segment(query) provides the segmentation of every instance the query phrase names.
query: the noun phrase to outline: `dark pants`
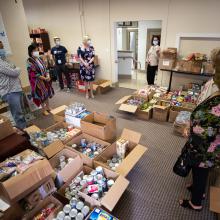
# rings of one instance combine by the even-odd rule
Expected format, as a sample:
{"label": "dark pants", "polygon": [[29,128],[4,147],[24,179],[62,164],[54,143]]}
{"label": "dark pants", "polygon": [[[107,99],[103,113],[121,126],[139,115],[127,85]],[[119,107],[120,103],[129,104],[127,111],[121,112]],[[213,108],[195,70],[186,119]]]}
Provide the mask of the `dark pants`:
{"label": "dark pants", "polygon": [[65,65],[56,65],[56,71],[58,76],[60,88],[63,89],[64,89],[64,84],[63,80],[62,73],[64,74],[67,82],[67,87],[70,88],[71,88],[71,81],[70,76],[67,70]]}
{"label": "dark pants", "polygon": [[148,85],[154,85],[154,83],[156,72],[158,68],[158,66],[150,66],[148,63],[147,70],[147,79]]}
{"label": "dark pants", "polygon": [[193,167],[192,170],[193,183],[192,186],[192,196],[191,200],[192,204],[197,206],[201,206],[202,201],[203,197],[203,195],[205,192],[207,182],[209,171],[209,169],[205,168]]}
{"label": "dark pants", "polygon": [[23,111],[22,110],[21,100],[22,98],[22,92],[12,92],[14,93],[10,93],[4,96],[3,95],[3,100],[7,102],[9,106],[10,111],[15,122],[17,127],[21,129],[24,129],[26,127],[26,123]]}

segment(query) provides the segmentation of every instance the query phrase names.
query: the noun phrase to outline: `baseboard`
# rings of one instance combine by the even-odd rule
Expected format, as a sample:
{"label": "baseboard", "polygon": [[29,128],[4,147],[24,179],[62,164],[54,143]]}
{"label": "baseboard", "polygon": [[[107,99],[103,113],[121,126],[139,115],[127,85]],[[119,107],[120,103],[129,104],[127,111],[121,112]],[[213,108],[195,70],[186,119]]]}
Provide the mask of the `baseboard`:
{"label": "baseboard", "polygon": [[131,79],[133,77],[130,75],[118,75],[118,78],[121,79]]}

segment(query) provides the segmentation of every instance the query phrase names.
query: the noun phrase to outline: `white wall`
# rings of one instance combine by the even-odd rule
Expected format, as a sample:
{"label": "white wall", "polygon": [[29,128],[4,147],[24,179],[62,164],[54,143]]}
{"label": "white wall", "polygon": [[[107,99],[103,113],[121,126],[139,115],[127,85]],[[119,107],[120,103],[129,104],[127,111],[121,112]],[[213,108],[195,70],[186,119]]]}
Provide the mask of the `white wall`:
{"label": "white wall", "polygon": [[[139,0],[135,1],[131,0],[91,0],[93,1],[85,0],[85,21],[86,31],[92,38],[96,51],[100,58],[100,70],[99,75],[103,78],[112,79],[113,81],[117,80],[116,71],[117,73],[115,46],[116,37],[114,29],[115,22],[122,21],[155,20],[162,20],[162,31],[161,48],[170,47],[175,47],[176,35],[180,33],[220,33],[220,27],[219,23],[220,17],[219,9],[220,7],[220,1],[218,0],[166,0]],[[56,35],[61,35],[63,42],[69,49],[76,49],[81,40],[81,27],[80,25],[78,0],[23,0],[28,22],[31,27],[43,27],[47,29],[51,36]],[[158,78],[163,85],[167,85],[169,80],[169,73],[161,73]],[[183,77],[174,76],[174,82],[183,82]]]}
{"label": "white wall", "polygon": [[26,17],[24,13],[23,2],[18,0],[16,4],[15,1],[10,0],[4,1],[6,0],[0,0],[0,12],[1,12],[4,24],[7,34],[12,53],[12,55],[8,58],[19,67],[21,68],[22,72],[20,77],[21,79],[22,86],[28,86],[29,84],[28,77],[26,69],[26,61],[28,56],[27,51],[28,46],[30,42],[28,30],[27,25]]}
{"label": "white wall", "polygon": [[138,56],[138,60],[141,64],[141,70],[145,70],[146,53],[147,43],[147,39],[148,29],[160,29],[162,26],[162,22],[157,20],[152,21],[148,20],[150,21],[139,21],[138,24]]}

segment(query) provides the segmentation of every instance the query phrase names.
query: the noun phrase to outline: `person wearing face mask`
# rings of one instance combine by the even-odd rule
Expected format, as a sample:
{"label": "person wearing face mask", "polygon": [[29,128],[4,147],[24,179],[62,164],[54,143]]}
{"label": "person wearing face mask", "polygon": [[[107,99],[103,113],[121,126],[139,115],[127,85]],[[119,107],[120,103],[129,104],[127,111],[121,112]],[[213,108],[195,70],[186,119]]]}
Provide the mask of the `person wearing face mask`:
{"label": "person wearing face mask", "polygon": [[[82,80],[84,81],[86,89],[86,98],[88,99],[89,97],[94,98],[93,91],[93,82],[95,78],[95,72],[94,59],[95,55],[94,48],[91,44],[91,41],[89,37],[88,36],[84,36],[83,39],[83,45],[79,47],[77,53],[80,59],[80,75]],[[90,94],[89,96],[89,92],[90,90]]]}
{"label": "person wearing face mask", "polygon": [[55,63],[56,71],[58,76],[60,88],[60,90],[62,90],[64,89],[64,85],[63,78],[62,74],[64,74],[66,79],[67,85],[67,92],[70,92],[71,86],[71,81],[69,73],[67,72],[66,65],[65,67],[66,61],[67,49],[63,46],[60,43],[60,38],[56,37],[54,39],[55,45],[56,46],[52,48],[51,53],[53,56],[54,61]]}
{"label": "person wearing face mask", "polygon": [[0,40],[0,95],[4,101],[8,103],[10,111],[17,127],[21,129],[23,129],[26,127],[26,123],[24,115],[22,110],[22,106],[21,102],[22,98],[22,90],[20,81],[19,76],[21,72],[19,68],[12,64],[7,61],[6,57],[6,53],[3,46],[2,42]]}
{"label": "person wearing face mask", "polygon": [[27,69],[29,76],[29,80],[30,82],[33,101],[38,107],[42,105],[43,115],[48,115],[50,111],[49,100],[54,95],[54,91],[52,87],[52,83],[50,78],[49,73],[43,61],[40,57],[38,49],[36,45],[35,44],[31,44],[28,48],[28,53],[29,57],[27,61]]}
{"label": "person wearing face mask", "polygon": [[147,54],[147,58],[146,61],[148,65],[147,66],[147,81],[149,85],[154,85],[155,78],[156,72],[158,68],[159,57],[160,49],[160,42],[158,37],[153,37],[152,41],[152,45]]}

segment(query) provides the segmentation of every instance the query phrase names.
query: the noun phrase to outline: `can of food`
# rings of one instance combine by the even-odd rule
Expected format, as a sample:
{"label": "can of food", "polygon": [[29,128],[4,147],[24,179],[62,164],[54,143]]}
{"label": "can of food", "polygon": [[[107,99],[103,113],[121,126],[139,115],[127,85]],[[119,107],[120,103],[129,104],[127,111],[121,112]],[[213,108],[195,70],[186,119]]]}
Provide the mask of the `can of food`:
{"label": "can of food", "polygon": [[99,194],[98,193],[94,193],[91,195],[91,199],[92,198],[96,200],[100,199],[99,198]]}
{"label": "can of food", "polygon": [[96,170],[92,170],[90,174],[92,177],[93,175],[93,178],[98,174]]}
{"label": "can of food", "polygon": [[73,208],[73,210],[72,208],[69,214],[69,215],[71,218],[75,218],[76,217],[78,213],[77,209]]}
{"label": "can of food", "polygon": [[71,210],[71,205],[68,204],[64,206],[63,210],[65,214],[69,214],[69,213]]}
{"label": "can of food", "polygon": [[97,174],[102,174],[103,176],[103,168],[101,166],[97,166],[99,167],[96,167]]}
{"label": "can of food", "polygon": [[70,200],[70,204],[72,209],[75,208],[76,208],[76,207],[78,200],[74,197]]}
{"label": "can of food", "polygon": [[108,180],[107,182],[108,188],[111,188],[114,184],[114,180],[110,179],[112,180]]}
{"label": "can of food", "polygon": [[77,201],[76,208],[77,210],[81,211],[84,206],[84,203],[80,201],[78,203]]}
{"label": "can of food", "polygon": [[84,219],[84,215],[82,213],[78,213],[76,217],[76,220],[83,220]]}
{"label": "can of food", "polygon": [[89,175],[91,176],[88,176],[86,180],[88,185],[92,185],[94,183],[94,179],[93,176]]}
{"label": "can of food", "polygon": [[83,188],[87,186],[87,181],[85,180],[81,180],[80,184]]}
{"label": "can of food", "polygon": [[89,213],[90,209],[88,206],[84,206],[82,210],[81,211],[85,218]]}

